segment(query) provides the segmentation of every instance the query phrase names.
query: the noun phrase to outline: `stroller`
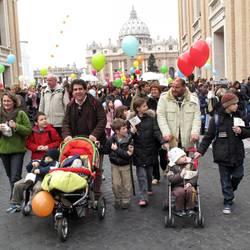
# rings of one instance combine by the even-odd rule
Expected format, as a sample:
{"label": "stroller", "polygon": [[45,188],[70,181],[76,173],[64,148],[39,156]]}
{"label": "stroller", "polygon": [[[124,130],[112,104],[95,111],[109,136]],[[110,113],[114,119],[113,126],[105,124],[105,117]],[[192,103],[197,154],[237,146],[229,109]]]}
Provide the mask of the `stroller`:
{"label": "stroller", "polygon": [[[100,220],[104,219],[106,211],[106,205],[105,198],[101,195],[97,200],[94,193],[94,186],[95,180],[99,166],[99,153],[97,148],[91,140],[83,137],[77,137],[62,145],[60,151],[60,167],[52,170],[45,177],[42,184],[42,188],[51,193],[55,200],[54,217],[54,223],[58,238],[62,241],[66,241],[68,234],[68,217],[75,214],[78,218],[87,216],[89,209],[93,209],[97,211],[98,217]],[[76,182],[72,182],[73,186],[76,190],[69,192],[65,191],[65,189],[68,185],[68,183],[63,183],[60,178],[62,188],[58,188],[57,186],[53,186],[53,176],[57,174],[61,175],[68,174],[81,179],[79,185],[84,185],[79,190]],[[77,166],[71,167],[71,165],[67,165],[71,160],[77,158],[82,162],[81,166]]]}
{"label": "stroller", "polygon": [[[175,198],[172,192],[173,191],[172,186],[172,185],[169,180],[168,183],[168,197],[166,201],[164,201],[163,206],[163,211],[167,211],[167,215],[165,215],[164,219],[164,223],[165,227],[175,227],[175,217],[177,217],[175,205]],[[198,228],[199,227],[203,228],[204,226],[204,218],[201,211],[200,190],[198,182],[197,183],[194,188],[195,188],[195,194],[196,192],[195,199],[195,204],[194,213],[191,217],[193,220],[194,226],[194,227]],[[199,160],[195,159],[191,162],[193,163],[193,167],[195,171],[198,171],[198,161]],[[188,151],[189,157],[190,155],[192,159],[192,155],[195,151],[196,153],[196,148],[190,148]],[[178,218],[190,218],[190,217],[189,215],[185,215],[180,217]]]}

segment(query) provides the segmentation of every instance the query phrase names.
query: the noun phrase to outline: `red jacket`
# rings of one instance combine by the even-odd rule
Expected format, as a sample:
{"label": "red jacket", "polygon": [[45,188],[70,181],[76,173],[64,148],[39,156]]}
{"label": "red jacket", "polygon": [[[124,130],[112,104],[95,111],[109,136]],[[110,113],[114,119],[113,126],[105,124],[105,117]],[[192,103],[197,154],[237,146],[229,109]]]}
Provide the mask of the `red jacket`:
{"label": "red jacket", "polygon": [[26,146],[30,151],[31,149],[32,154],[31,158],[34,159],[40,159],[45,155],[46,151],[38,151],[37,148],[39,145],[48,146],[50,150],[51,149],[58,148],[62,140],[61,138],[53,126],[49,124],[43,131],[39,131],[39,129],[37,125],[34,126],[32,130],[32,134],[27,138],[26,142]]}

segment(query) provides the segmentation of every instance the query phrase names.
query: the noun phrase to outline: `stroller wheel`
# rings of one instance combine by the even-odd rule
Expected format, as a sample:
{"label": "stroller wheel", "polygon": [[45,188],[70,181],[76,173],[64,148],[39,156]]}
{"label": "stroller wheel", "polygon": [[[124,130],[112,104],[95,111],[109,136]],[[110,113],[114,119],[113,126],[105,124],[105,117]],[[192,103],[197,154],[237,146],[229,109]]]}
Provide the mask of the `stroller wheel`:
{"label": "stroller wheel", "polygon": [[32,208],[31,209],[31,205],[28,201],[28,203],[23,202],[22,205],[22,206],[21,210],[23,215],[26,216],[30,215]]}
{"label": "stroller wheel", "polygon": [[171,215],[169,218],[169,215],[168,215],[164,217],[164,224],[166,228],[169,227],[174,227],[175,225],[174,218],[175,217]]}
{"label": "stroller wheel", "polygon": [[204,228],[205,224],[205,220],[203,216],[200,216],[198,219],[198,224],[200,228]]}
{"label": "stroller wheel", "polygon": [[194,227],[196,228],[201,227],[199,228],[204,228],[205,222],[204,217],[200,215],[196,215],[194,218]]}
{"label": "stroller wheel", "polygon": [[61,218],[57,219],[56,224],[57,222],[57,233],[58,237],[62,242],[65,241],[66,241],[68,234],[68,222],[66,217]]}
{"label": "stroller wheel", "polygon": [[106,212],[106,202],[104,197],[102,196],[98,199],[97,206],[97,211],[99,220],[100,220],[104,219]]}
{"label": "stroller wheel", "polygon": [[162,209],[163,211],[167,211],[169,207],[167,200],[164,200],[162,204]]}

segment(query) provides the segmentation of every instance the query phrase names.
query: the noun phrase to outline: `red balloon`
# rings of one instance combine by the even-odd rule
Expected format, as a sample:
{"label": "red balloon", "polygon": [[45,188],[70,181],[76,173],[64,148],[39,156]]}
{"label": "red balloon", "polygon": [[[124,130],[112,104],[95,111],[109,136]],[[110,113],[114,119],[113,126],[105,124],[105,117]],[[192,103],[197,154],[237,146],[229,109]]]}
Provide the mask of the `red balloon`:
{"label": "red balloon", "polygon": [[190,56],[192,61],[195,66],[200,67],[201,67],[206,64],[207,61],[209,57],[209,47],[205,40],[198,40],[190,49]]}
{"label": "red balloon", "polygon": [[182,73],[183,75],[187,76],[187,77],[191,75],[195,67],[192,62],[191,59],[189,52],[185,52],[185,53],[179,56],[177,63],[179,69]]}
{"label": "red balloon", "polygon": [[139,69],[136,69],[135,72],[136,75],[140,75],[140,73],[141,73]]}

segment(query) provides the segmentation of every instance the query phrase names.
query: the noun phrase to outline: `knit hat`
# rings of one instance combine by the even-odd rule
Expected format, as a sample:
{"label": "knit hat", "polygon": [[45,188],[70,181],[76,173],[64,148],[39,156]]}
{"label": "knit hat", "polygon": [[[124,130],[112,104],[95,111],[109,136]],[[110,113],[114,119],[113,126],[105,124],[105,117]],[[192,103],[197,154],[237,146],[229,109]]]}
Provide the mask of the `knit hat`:
{"label": "knit hat", "polygon": [[169,165],[170,167],[175,165],[176,163],[181,157],[186,155],[186,153],[181,149],[177,147],[172,148],[168,153],[169,163]]}
{"label": "knit hat", "polygon": [[234,94],[229,92],[227,93],[222,97],[221,101],[222,105],[225,109],[231,105],[234,104],[238,103],[239,101],[238,97]]}
{"label": "knit hat", "polygon": [[44,158],[47,156],[51,157],[53,160],[54,161],[58,161],[59,157],[59,150],[55,149],[49,149],[45,155]]}

